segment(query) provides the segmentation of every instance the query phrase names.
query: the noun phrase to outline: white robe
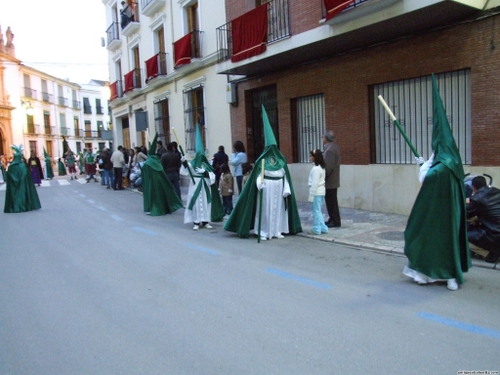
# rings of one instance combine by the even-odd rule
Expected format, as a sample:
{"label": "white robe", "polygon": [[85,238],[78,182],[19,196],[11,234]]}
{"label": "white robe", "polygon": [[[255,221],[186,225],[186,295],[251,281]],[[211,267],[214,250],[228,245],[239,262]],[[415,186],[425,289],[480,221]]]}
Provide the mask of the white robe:
{"label": "white robe", "polygon": [[[263,195],[261,231],[260,232],[261,237],[269,238],[277,237],[283,234],[289,233],[288,216],[285,207],[285,197],[291,194],[290,186],[285,174],[284,168],[277,171],[264,171],[264,185],[262,191]],[[260,191],[257,200],[257,207],[254,226],[254,233],[258,235],[260,213]],[[256,182],[258,189],[262,184],[260,174]],[[274,178],[282,178],[277,180],[265,178],[266,176]]]}
{"label": "white robe", "polygon": [[180,174],[189,177],[190,184],[189,185],[184,216],[184,223],[194,223],[211,222],[211,203],[208,203],[207,195],[204,186],[202,186],[200,192],[192,209],[189,209],[189,205],[198,186],[204,180],[208,187],[215,183],[215,175],[213,172],[209,172],[209,178],[202,177],[194,170],[192,166],[188,163],[190,169],[196,183],[193,183],[188,170],[183,166],[181,167]]}

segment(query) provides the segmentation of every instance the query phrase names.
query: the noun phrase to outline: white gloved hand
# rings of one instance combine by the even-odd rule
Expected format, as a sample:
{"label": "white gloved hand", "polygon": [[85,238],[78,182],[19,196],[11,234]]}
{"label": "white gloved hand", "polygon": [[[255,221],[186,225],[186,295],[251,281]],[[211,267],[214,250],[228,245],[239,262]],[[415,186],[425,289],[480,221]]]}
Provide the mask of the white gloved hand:
{"label": "white gloved hand", "polygon": [[257,186],[258,190],[262,190],[265,186],[265,183],[259,182],[258,181]]}
{"label": "white gloved hand", "polygon": [[423,157],[419,156],[421,157],[415,157],[415,160],[416,164],[420,166],[420,165],[424,164],[425,161]]}
{"label": "white gloved hand", "polygon": [[285,198],[291,195],[291,193],[289,192],[284,192],[283,195],[284,199]]}
{"label": "white gloved hand", "polygon": [[185,162],[187,160],[185,155],[182,155],[181,158],[181,162]]}
{"label": "white gloved hand", "polygon": [[205,173],[205,169],[203,168],[196,168],[195,171],[199,174],[203,174]]}

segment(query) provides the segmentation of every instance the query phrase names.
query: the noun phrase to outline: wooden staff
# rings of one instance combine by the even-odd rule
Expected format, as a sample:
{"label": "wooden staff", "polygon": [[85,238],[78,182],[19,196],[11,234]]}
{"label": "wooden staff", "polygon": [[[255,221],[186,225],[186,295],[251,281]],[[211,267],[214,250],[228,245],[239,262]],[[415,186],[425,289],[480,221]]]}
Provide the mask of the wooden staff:
{"label": "wooden staff", "polygon": [[378,98],[381,103],[384,107],[386,111],[395,124],[407,143],[416,157],[419,158],[420,156],[408,137],[404,131],[393,113],[381,95],[379,95]]}
{"label": "wooden staff", "polygon": [[[263,202],[262,204],[263,198],[263,189],[260,189],[259,196],[260,194],[259,211],[259,216],[258,235],[258,243],[260,243],[261,237],[261,232],[262,214],[262,210]],[[263,157],[261,165],[261,182],[263,185],[264,181],[264,168],[265,160]]]}
{"label": "wooden staff", "polygon": [[[172,127],[172,130],[176,139],[176,141],[177,143],[182,156],[185,156],[185,154],[183,150],[181,145],[180,144],[174,127]],[[190,175],[191,179],[193,183],[194,185],[195,183],[195,181],[193,176],[191,170],[187,164],[187,160],[186,163],[185,167],[187,168]]]}

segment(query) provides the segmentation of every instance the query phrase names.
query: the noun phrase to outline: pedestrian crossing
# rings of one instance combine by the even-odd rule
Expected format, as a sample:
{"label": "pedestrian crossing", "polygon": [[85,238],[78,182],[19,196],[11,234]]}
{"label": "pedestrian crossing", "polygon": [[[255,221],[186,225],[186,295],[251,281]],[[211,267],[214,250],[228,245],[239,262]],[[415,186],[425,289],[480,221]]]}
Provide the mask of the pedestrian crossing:
{"label": "pedestrian crossing", "polygon": [[[40,188],[44,188],[56,186],[67,186],[77,184],[75,183],[82,184],[86,184],[86,179],[84,178],[80,178],[76,180],[63,179],[53,180],[42,180],[40,187]],[[5,191],[6,189],[6,183],[4,183],[0,185],[0,191]]]}

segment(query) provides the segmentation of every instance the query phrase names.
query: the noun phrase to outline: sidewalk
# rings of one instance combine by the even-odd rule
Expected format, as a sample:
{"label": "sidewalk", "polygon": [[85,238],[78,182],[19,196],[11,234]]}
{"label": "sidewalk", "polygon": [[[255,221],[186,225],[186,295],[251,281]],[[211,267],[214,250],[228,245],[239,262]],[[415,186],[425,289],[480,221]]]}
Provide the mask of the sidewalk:
{"label": "sidewalk", "polygon": [[[312,217],[311,204],[308,202],[297,202],[303,231],[299,236],[307,237],[312,239],[346,245],[381,252],[404,256],[404,232],[408,217],[403,215],[390,214],[347,208],[340,208],[340,212],[342,220],[342,226],[339,228],[329,228],[329,233],[320,235],[308,234],[312,226]],[[472,258],[472,263],[474,267],[479,267],[491,269],[500,270],[500,263],[496,264],[492,264],[476,258]],[[186,201],[187,187],[181,186],[182,199],[185,204]],[[325,207],[323,207],[323,213],[325,217],[327,216]],[[235,204],[238,196],[234,196],[234,202]],[[135,188],[134,191],[138,192]]]}

